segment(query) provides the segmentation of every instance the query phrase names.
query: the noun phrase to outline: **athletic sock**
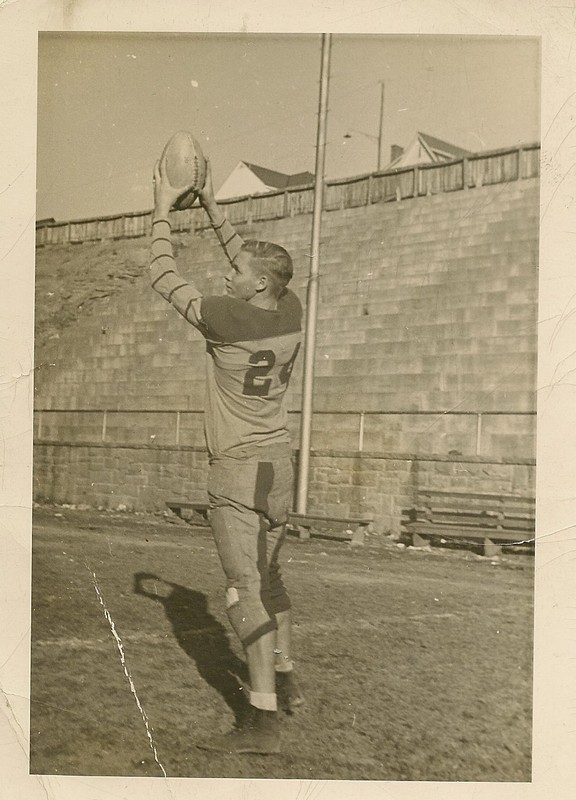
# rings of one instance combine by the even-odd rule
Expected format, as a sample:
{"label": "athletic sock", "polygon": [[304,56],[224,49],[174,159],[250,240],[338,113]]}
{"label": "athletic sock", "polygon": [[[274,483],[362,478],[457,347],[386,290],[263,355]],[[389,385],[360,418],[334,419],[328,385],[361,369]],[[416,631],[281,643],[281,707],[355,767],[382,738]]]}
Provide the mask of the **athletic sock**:
{"label": "athletic sock", "polygon": [[255,692],[251,690],[249,696],[250,705],[261,710],[268,711],[277,711],[277,698],[276,693],[269,693]]}

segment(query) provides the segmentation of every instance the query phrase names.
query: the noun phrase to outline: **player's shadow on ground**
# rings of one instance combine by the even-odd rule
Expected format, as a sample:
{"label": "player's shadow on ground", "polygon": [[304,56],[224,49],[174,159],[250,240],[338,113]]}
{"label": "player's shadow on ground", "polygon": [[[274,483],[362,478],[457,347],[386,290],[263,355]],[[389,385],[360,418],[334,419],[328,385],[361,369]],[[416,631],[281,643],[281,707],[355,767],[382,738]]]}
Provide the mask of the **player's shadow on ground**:
{"label": "player's shadow on ground", "polygon": [[248,706],[245,694],[235,676],[248,683],[246,664],[239,659],[231,649],[226,629],[208,610],[206,595],[202,593],[165,580],[151,573],[140,572],[134,575],[134,592],[161,603],[172,626],[177,642],[184,651],[195,663],[199,673],[204,680],[218,691],[233,712],[237,723],[241,723],[247,712]]}

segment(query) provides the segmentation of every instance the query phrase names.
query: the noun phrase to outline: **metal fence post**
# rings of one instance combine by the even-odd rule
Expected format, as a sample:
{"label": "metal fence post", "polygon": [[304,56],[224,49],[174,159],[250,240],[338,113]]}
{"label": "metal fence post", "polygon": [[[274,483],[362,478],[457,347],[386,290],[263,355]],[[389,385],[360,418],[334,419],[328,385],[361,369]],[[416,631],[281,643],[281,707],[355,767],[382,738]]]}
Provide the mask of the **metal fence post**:
{"label": "metal fence post", "polygon": [[[361,411],[350,409],[337,411],[315,411],[316,415],[342,415],[358,417],[357,440],[357,452],[363,452],[365,445],[365,425],[368,415],[376,415],[381,419],[391,415],[420,415],[438,417],[452,414],[476,419],[475,431],[470,433],[476,442],[465,452],[469,455],[483,456],[484,446],[484,432],[483,417],[510,416],[535,417],[537,412],[529,411],[488,411],[484,412],[466,411],[401,410],[389,411]],[[69,415],[88,413],[93,415],[102,413],[100,436],[101,443],[108,442],[108,410],[100,408],[77,408],[73,409],[57,408],[36,408],[33,413],[37,440],[46,437],[46,426],[50,431],[53,426],[58,437],[60,423],[56,417],[60,414]],[[170,446],[181,446],[182,432],[182,413],[204,414],[201,409],[188,409],[184,410],[172,408],[166,409],[123,409],[123,413],[136,414],[175,414],[175,438]],[[113,435],[111,446],[123,447],[125,443]],[[287,413],[301,415],[301,411],[291,410]],[[489,451],[486,456],[488,458],[492,455]],[[112,409],[112,414],[118,411]]]}
{"label": "metal fence post", "polygon": [[358,448],[359,452],[363,452],[364,441],[365,419],[365,411],[361,411],[359,417],[359,433]]}
{"label": "metal fence post", "polygon": [[477,416],[476,442],[476,455],[481,455],[481,448],[482,426],[482,413],[478,413]]}

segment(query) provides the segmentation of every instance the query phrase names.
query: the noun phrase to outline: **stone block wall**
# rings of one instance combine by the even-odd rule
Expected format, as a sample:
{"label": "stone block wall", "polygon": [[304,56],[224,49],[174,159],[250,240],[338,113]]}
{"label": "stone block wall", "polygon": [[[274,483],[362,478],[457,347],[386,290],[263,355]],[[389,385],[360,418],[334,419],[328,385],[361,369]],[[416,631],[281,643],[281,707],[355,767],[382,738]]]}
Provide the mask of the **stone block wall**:
{"label": "stone block wall", "polygon": [[[365,513],[374,514],[376,531],[380,533],[399,533],[402,509],[411,507],[416,500],[419,489],[429,488],[462,492],[514,494],[524,496],[534,496],[534,465],[530,463],[495,463],[485,459],[459,460],[438,460],[404,456],[324,450],[311,453],[308,511],[337,516],[355,516]],[[207,453],[199,448],[173,447],[124,447],[43,443],[35,446],[34,494],[37,501],[82,504],[112,509],[120,507],[129,510],[165,510],[168,501],[206,502]]]}
{"label": "stone block wall", "polygon": [[[504,468],[503,485],[514,485],[512,461],[530,468],[534,460],[539,182],[534,178],[464,191],[326,212],[323,223],[312,445],[316,452],[314,469],[327,469],[312,476],[310,501],[318,510],[358,506],[362,492],[387,524],[395,524],[410,453],[420,464],[439,464],[430,474],[442,489],[444,465],[479,458]],[[205,346],[200,335],[150,289],[146,273],[147,240],[46,246],[37,251],[37,274],[59,269],[71,277],[114,259],[129,261],[136,279],[93,301],[90,310],[47,346],[37,341],[36,392],[36,461],[35,484],[39,497],[104,504],[109,492],[126,498],[117,502],[136,508],[158,508],[167,499],[160,484],[170,491],[201,490],[202,444]],[[219,292],[225,262],[211,230],[199,234],[179,233],[174,236],[179,267],[207,292]],[[312,216],[304,215],[240,227],[243,236],[275,240],[292,251],[295,265],[294,289],[305,300]],[[297,444],[302,358],[298,359],[288,395],[290,426]],[[454,472],[450,477],[472,487],[485,481],[480,465],[466,478]],[[176,470],[177,485],[168,483],[167,468]],[[340,451],[356,454],[338,462]],[[373,453],[378,467],[369,469]],[[317,460],[332,459],[320,468]]]}

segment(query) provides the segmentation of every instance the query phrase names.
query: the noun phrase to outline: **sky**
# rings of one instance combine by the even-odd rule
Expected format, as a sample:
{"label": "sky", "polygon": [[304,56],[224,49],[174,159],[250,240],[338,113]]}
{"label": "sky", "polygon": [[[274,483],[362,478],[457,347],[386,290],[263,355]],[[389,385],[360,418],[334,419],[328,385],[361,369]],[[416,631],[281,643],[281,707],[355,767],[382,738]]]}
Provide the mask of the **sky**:
{"label": "sky", "polygon": [[[314,172],[321,52],[319,35],[225,34],[128,34],[56,32],[39,34],[38,83],[37,218],[76,219],[150,209],[152,167],[170,136],[179,129],[192,131],[211,160],[216,190],[241,159],[286,173]],[[391,144],[408,145],[418,130],[475,152],[539,141],[539,40],[519,37],[401,36],[333,35],[332,40],[326,160],[327,179],[362,174],[376,169],[381,80],[385,87],[382,164],[388,163]]]}

